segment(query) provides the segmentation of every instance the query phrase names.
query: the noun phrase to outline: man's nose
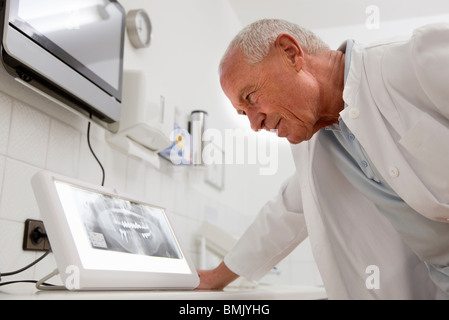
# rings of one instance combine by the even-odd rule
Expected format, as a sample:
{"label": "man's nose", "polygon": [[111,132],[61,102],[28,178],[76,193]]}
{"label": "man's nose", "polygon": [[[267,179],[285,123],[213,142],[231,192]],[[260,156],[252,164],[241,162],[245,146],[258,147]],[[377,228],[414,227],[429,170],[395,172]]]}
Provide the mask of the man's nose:
{"label": "man's nose", "polygon": [[252,130],[257,132],[258,131],[264,129],[264,123],[266,116],[262,113],[261,113],[256,110],[252,109],[253,110],[249,109],[246,112],[248,119],[249,119]]}

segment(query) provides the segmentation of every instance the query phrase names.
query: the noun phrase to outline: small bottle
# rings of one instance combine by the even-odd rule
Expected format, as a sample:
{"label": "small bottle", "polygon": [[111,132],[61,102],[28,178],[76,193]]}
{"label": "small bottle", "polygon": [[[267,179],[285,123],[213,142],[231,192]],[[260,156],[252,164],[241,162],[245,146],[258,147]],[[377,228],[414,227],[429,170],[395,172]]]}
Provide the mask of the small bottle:
{"label": "small bottle", "polygon": [[191,112],[189,126],[189,132],[191,136],[192,142],[192,165],[202,165],[203,163],[202,159],[203,143],[203,135],[205,128],[207,112],[202,110],[196,110]]}

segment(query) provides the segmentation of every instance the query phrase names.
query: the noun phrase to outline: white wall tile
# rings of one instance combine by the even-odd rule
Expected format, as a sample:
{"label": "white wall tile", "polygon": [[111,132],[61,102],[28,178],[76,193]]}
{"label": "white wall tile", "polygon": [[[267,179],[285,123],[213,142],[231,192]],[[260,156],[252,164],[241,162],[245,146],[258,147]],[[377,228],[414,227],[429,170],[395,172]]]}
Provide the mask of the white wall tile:
{"label": "white wall tile", "polygon": [[[0,224],[0,241],[2,245],[0,252],[0,270],[4,273],[15,271],[27,265],[36,259],[37,257],[35,252],[22,251],[22,245],[24,228],[24,224],[12,221],[2,220]],[[21,279],[33,279],[34,273],[32,268],[19,274],[2,278],[2,281],[9,281]]]}
{"label": "white wall tile", "polygon": [[167,208],[171,211],[173,212],[175,208],[175,202],[176,200],[174,196],[174,187],[177,182],[170,179],[170,177],[164,174],[160,180],[159,188],[160,186],[160,201],[161,205]]}
{"label": "white wall tile", "polygon": [[174,201],[173,206],[173,210],[178,214],[183,216],[190,217],[189,210],[191,201],[197,201],[198,197],[194,197],[195,191],[191,189],[190,184],[180,181],[175,183],[172,189],[174,193],[173,195]]}
{"label": "white wall tile", "polygon": [[194,252],[198,253],[199,252],[199,248],[198,235],[199,237],[198,231],[200,227],[201,223],[202,222],[193,219],[189,219],[188,218],[186,228],[187,226],[187,232],[189,236],[188,238],[189,244],[188,243],[190,252]]}
{"label": "white wall tile", "polygon": [[160,187],[161,181],[164,177],[164,174],[151,167],[148,167],[145,173],[145,194],[144,196],[147,202],[153,203],[159,205],[163,205],[162,203],[161,196],[162,192]]}
{"label": "white wall tile", "polygon": [[0,218],[18,222],[24,222],[27,218],[39,219],[40,214],[31,184],[31,179],[40,169],[22,162],[10,159],[6,159],[5,172],[3,182],[3,190],[1,195],[0,212]]}
{"label": "white wall tile", "polygon": [[205,202],[205,198],[206,198],[204,194],[196,190],[192,190],[191,194],[189,195],[190,199],[188,203],[187,213],[188,217],[197,221],[203,221],[205,218],[207,210],[207,207]]}
{"label": "white wall tile", "polygon": [[14,100],[8,150],[8,155],[19,160],[41,167],[45,166],[48,139],[49,135],[50,118],[17,100]]}
{"label": "white wall tile", "polygon": [[[78,167],[78,179],[97,185],[101,184],[103,175],[101,168],[89,148],[87,141],[87,134],[82,134],[81,138],[80,155],[80,159]],[[104,142],[97,140],[92,134],[90,138],[92,149],[104,168],[106,160],[105,153],[106,155],[106,146]]]}
{"label": "white wall tile", "polygon": [[80,148],[80,140],[81,134],[73,128],[57,120],[52,119],[50,127],[50,136],[48,146],[48,150],[46,167],[51,171],[63,174],[64,175],[72,177],[76,177],[78,172],[78,168]]}
{"label": "white wall tile", "polygon": [[128,157],[127,168],[126,183],[126,187],[125,192],[133,195],[139,198],[143,198],[145,195],[145,190],[146,166],[145,162],[139,159],[132,157]]}
{"label": "white wall tile", "polygon": [[105,159],[103,165],[105,169],[106,178],[105,179],[105,186],[112,188],[114,188],[119,191],[124,192],[126,187],[127,160],[127,156],[113,148],[107,148],[105,155]]}
{"label": "white wall tile", "polygon": [[6,154],[9,136],[11,118],[12,108],[12,99],[8,96],[0,92],[0,154]]}

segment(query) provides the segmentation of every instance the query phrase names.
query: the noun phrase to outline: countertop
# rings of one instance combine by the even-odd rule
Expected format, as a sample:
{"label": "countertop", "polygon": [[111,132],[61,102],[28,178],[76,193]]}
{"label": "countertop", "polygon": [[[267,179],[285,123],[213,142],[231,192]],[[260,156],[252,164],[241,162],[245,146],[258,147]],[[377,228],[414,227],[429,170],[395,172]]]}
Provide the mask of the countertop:
{"label": "countertop", "polygon": [[89,291],[77,292],[64,290],[50,291],[43,291],[37,290],[33,284],[21,283],[0,287],[0,300],[311,300],[328,299],[324,287],[304,286],[289,286],[267,285],[259,285],[254,288],[246,288],[234,287],[226,288],[221,291],[196,290],[190,291]]}

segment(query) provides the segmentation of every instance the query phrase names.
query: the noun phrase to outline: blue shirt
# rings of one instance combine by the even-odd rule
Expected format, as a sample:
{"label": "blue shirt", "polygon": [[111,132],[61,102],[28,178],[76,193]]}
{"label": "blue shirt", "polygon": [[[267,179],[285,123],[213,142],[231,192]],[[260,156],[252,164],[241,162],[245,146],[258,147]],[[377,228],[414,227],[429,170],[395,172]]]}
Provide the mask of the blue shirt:
{"label": "blue shirt", "polygon": [[[318,133],[318,139],[343,175],[359,190],[373,202],[382,214],[387,217],[404,241],[428,267],[431,280],[437,285],[437,298],[449,299],[449,224],[431,220],[421,215],[413,209],[399,197],[378,172],[355,136],[340,117],[339,124],[325,128]],[[338,49],[345,52],[345,83],[348,73],[351,60],[351,52],[355,41],[349,40]]]}

